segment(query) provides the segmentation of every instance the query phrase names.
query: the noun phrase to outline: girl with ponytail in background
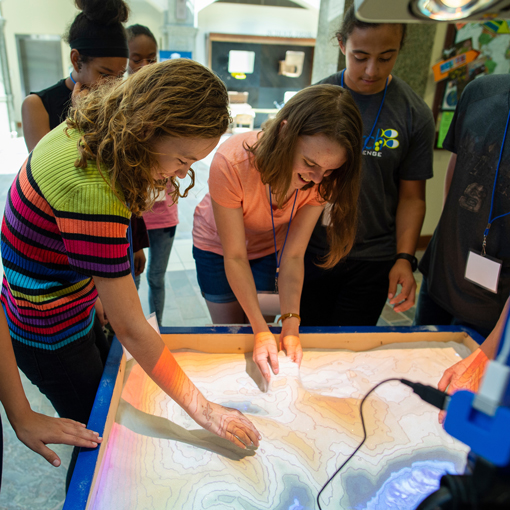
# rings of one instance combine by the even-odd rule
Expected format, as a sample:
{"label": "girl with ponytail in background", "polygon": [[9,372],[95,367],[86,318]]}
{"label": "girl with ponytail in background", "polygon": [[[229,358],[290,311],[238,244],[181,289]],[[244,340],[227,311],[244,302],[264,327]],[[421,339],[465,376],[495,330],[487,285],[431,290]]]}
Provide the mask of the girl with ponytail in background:
{"label": "girl with ponytail in background", "polygon": [[24,101],[22,107],[23,132],[29,153],[45,135],[64,121],[72,105],[72,96],[84,88],[90,89],[102,80],[122,78],[127,68],[129,53],[126,31],[123,25],[129,17],[129,6],[122,0],[75,0],[76,6],[82,11],[75,18],[64,37],[71,47],[70,59],[73,69],[69,76],[50,87],[38,92],[31,92]]}

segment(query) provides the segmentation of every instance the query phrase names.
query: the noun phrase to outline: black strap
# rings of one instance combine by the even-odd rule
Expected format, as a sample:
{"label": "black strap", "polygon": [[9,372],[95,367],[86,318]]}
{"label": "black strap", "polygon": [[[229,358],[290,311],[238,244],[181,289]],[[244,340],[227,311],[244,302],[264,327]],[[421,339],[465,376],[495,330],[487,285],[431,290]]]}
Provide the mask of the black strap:
{"label": "black strap", "polygon": [[416,257],[412,255],[405,253],[400,253],[396,255],[395,260],[402,259],[404,259],[410,262],[412,270],[414,273],[417,269],[418,265],[418,261]]}

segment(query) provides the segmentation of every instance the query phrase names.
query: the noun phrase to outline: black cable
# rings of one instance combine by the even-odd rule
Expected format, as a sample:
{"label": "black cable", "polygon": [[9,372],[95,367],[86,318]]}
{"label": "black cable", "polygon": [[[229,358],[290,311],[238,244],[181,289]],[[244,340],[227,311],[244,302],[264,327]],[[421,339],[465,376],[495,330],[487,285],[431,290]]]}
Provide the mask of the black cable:
{"label": "black cable", "polygon": [[400,382],[412,388],[415,393],[426,402],[436,407],[441,410],[444,409],[445,405],[450,398],[448,394],[428,385],[424,385],[420,383],[414,383],[405,379],[400,379]]}
{"label": "black cable", "polygon": [[363,414],[363,405],[365,401],[372,392],[384,383],[392,381],[398,381],[412,388],[415,393],[427,402],[442,410],[449,396],[448,395],[433,387],[419,383],[414,383],[405,379],[395,378],[389,378],[380,382],[370,389],[363,398],[360,405],[360,414],[363,433],[363,438],[359,445],[327,481],[322,487],[317,496],[317,503],[320,510],[322,510],[320,499],[321,494],[333,479],[351,459],[363,445],[367,437],[365,424]]}
{"label": "black cable", "polygon": [[317,502],[319,510],[323,510],[320,503],[320,496],[321,494],[333,479],[350,460],[358,451],[364,443],[367,437],[365,424],[363,414],[363,405],[368,396],[376,389],[383,384],[387,382],[393,381],[397,381],[401,382],[399,378],[390,378],[380,382],[375,386],[369,390],[363,398],[360,405],[360,413],[361,421],[363,432],[363,438],[361,442],[358,446],[352,453],[344,462],[327,481],[323,486],[319,492],[317,496]]}

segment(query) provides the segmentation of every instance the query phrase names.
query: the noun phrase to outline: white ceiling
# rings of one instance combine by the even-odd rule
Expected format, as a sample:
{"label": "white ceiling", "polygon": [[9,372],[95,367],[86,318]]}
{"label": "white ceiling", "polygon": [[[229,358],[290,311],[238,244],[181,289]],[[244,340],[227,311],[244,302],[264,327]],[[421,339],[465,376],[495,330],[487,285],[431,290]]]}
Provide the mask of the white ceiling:
{"label": "white ceiling", "polygon": [[[315,10],[319,10],[320,6],[320,0],[291,0],[295,3],[305,8]],[[168,0],[144,0],[160,12],[164,12],[168,7]],[[214,2],[216,0],[195,0],[196,13],[200,12],[203,9]]]}

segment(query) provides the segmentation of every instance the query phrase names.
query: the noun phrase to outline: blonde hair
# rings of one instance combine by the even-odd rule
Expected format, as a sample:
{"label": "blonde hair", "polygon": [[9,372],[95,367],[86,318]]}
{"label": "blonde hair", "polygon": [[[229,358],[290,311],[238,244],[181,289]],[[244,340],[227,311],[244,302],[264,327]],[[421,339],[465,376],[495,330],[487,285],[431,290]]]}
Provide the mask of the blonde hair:
{"label": "blonde hair", "polygon": [[[354,243],[357,225],[357,206],[361,172],[362,120],[357,106],[349,92],[338,86],[325,84],[307,87],[292,97],[278,113],[274,120],[266,124],[263,134],[253,146],[247,148],[253,155],[255,165],[261,175],[262,183],[270,185],[276,196],[278,206],[282,207],[292,180],[294,155],[299,136],[310,136],[321,134],[340,145],[346,150],[347,160],[342,166],[323,179],[318,186],[318,193],[324,201],[330,202],[330,212],[331,220],[328,230],[329,251],[321,267],[330,268],[337,264],[351,249]],[[310,184],[301,189],[307,189],[315,184]],[[287,121],[283,129],[281,129],[283,121]]]}
{"label": "blonde hair", "polygon": [[[131,212],[138,215],[151,208],[159,192],[166,189],[166,182],[154,180],[153,171],[158,168],[157,155],[153,148],[155,142],[165,137],[211,139],[221,136],[226,130],[230,121],[227,89],[218,77],[205,67],[191,60],[176,59],[144,67],[124,81],[104,84],[78,100],[76,106],[71,109],[67,122],[67,129],[74,129],[81,133],[79,144],[80,157],[75,164],[78,168],[85,168],[89,160],[95,160],[100,172],[116,193],[120,191]],[[185,197],[194,184],[194,171],[190,169],[191,184],[181,195],[177,179],[170,177],[174,188],[173,198]]]}

